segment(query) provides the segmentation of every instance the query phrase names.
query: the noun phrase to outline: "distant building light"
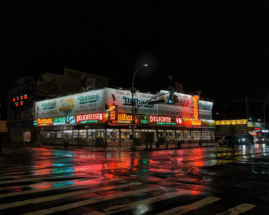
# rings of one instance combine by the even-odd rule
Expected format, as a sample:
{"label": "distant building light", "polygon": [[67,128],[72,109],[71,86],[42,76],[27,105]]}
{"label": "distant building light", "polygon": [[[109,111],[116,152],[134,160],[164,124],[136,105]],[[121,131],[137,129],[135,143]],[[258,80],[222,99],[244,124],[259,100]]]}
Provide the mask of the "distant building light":
{"label": "distant building light", "polygon": [[252,120],[252,118],[249,118],[249,120]]}
{"label": "distant building light", "polygon": [[259,122],[261,119],[258,119]]}

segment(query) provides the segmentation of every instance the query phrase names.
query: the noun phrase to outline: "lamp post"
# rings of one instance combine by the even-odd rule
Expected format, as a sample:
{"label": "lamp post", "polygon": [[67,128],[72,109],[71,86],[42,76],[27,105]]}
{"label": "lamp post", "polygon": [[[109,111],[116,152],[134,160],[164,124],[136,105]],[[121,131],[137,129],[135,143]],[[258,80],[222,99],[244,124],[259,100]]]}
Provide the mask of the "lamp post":
{"label": "lamp post", "polygon": [[132,120],[131,124],[132,134],[132,139],[133,137],[131,149],[133,151],[137,150],[136,149],[136,148],[134,140],[134,132],[135,116],[135,112],[134,108],[135,104],[134,99],[133,99],[135,91],[134,84],[134,79],[137,72],[141,67],[147,67],[148,65],[149,64],[145,64],[140,66],[136,69],[136,70],[133,76],[132,83],[131,93],[132,95],[131,103],[132,107]]}
{"label": "lamp post", "polygon": [[264,129],[265,127],[265,105],[267,101],[267,99],[264,103],[263,111],[264,113]]}

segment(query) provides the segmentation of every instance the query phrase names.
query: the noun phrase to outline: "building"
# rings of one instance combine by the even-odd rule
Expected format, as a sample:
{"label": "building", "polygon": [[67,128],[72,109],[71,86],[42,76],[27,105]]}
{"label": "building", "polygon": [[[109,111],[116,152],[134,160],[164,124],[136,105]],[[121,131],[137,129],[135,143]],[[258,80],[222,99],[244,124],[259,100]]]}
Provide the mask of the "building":
{"label": "building", "polygon": [[[112,88],[103,88],[61,97],[39,101],[35,102],[34,120],[34,133],[33,137],[35,143],[61,143],[65,140],[71,144],[79,144],[90,145],[95,142],[101,140],[105,142],[113,141],[119,141],[119,145],[122,140],[130,139],[132,133],[131,126],[132,118],[131,91]],[[199,100],[199,97],[181,93],[174,93],[178,101],[174,104],[169,104],[168,99],[170,92],[163,90],[156,94],[146,93],[137,91],[134,95],[134,101],[138,107],[135,120],[134,136],[143,142],[145,138],[145,134],[152,134],[155,141],[159,138],[163,138],[177,140],[184,140],[185,142],[214,141],[214,124],[212,118],[212,112],[213,102]],[[164,103],[152,104],[148,102],[149,99],[156,100],[164,97]]]}
{"label": "building", "polygon": [[219,120],[214,122],[216,128],[215,135],[216,140],[218,140],[225,136],[227,136],[235,134],[247,134],[247,133],[251,134],[255,137],[257,136],[257,132],[261,131],[262,125],[263,127],[262,123],[258,122],[253,122],[249,121],[246,119],[236,119],[232,120]]}
{"label": "building", "polygon": [[64,68],[64,74],[62,75],[54,74],[50,73],[46,73],[40,76],[39,80],[35,80],[31,77],[24,77],[14,82],[8,94],[8,104],[7,123],[7,127],[9,130],[8,140],[12,142],[24,142],[25,132],[31,132],[31,141],[33,140],[34,128],[34,111],[35,101],[41,99],[54,98],[59,96],[63,96],[72,93],[76,93],[83,92],[84,90],[104,88],[109,86],[109,80],[107,77],[101,76],[79,71]]}

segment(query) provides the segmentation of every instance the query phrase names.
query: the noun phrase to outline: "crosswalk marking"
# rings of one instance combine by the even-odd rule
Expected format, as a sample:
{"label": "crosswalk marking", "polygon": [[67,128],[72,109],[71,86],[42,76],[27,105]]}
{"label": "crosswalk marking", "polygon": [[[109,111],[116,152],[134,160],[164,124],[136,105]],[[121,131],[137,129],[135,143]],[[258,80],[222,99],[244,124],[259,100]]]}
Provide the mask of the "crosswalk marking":
{"label": "crosswalk marking", "polygon": [[186,213],[190,211],[195,210],[210,204],[215,203],[213,202],[218,201],[222,199],[217,197],[211,196],[208,197],[203,199],[195,202],[191,204],[175,208],[165,212],[158,214],[159,215],[178,215]]}
{"label": "crosswalk marking", "polygon": [[[47,189],[36,189],[24,191],[18,192],[9,193],[5,194],[0,194],[0,198],[2,198],[14,196],[29,194],[37,193],[42,192],[54,190],[59,190],[72,187],[81,186],[81,183],[79,184],[73,184],[72,186],[68,185],[60,187],[51,187]],[[103,181],[100,181],[100,179],[98,179],[100,182],[100,184],[110,182],[115,182],[123,180],[121,179],[111,179]],[[84,182],[86,183],[88,181],[95,181],[96,179],[81,181],[80,182]],[[22,187],[30,187],[28,186],[30,185],[26,185]],[[5,188],[5,189],[9,189],[8,188]],[[20,186],[21,189],[22,186]],[[9,188],[10,189],[12,189],[13,188]]]}
{"label": "crosswalk marking", "polygon": [[[18,183],[22,182],[26,182],[39,181],[53,179],[59,179],[63,178],[65,179],[69,177],[67,177],[62,175],[55,175],[51,177],[34,178],[29,178],[18,180],[13,180],[9,181],[11,180],[5,181],[0,181],[0,185],[5,184]],[[70,177],[68,178],[72,179],[72,177]]]}
{"label": "crosswalk marking", "polygon": [[141,190],[133,191],[129,191],[122,193],[111,195],[104,197],[97,198],[91,199],[86,200],[73,203],[55,207],[48,209],[46,209],[29,213],[23,214],[26,215],[44,215],[61,211],[69,210],[72,209],[87,205],[104,201],[106,201],[119,198],[135,195],[159,189],[160,188],[154,187],[152,188],[146,188]]}
{"label": "crosswalk marking", "polygon": [[69,197],[74,196],[92,193],[94,192],[107,191],[105,190],[115,189],[119,189],[131,186],[140,185],[142,184],[139,182],[132,182],[132,183],[120,185],[112,186],[96,189],[87,190],[79,191],[75,191],[62,194],[49,196],[31,199],[22,201],[5,204],[0,205],[0,210],[6,209],[9,208],[21,206],[29,204],[33,204],[44,202],[51,201],[55,200]]}
{"label": "crosswalk marking", "polygon": [[180,191],[173,193],[167,193],[160,196],[153,197],[145,200],[137,201],[133,202],[129,204],[127,204],[111,207],[107,209],[104,210],[107,214],[116,213],[126,210],[131,209],[137,206],[138,205],[148,204],[152,204],[152,203],[164,200],[171,198],[175,198],[175,197],[184,195],[189,194],[190,194],[190,191],[180,190],[182,191]]}
{"label": "crosswalk marking", "polygon": [[239,205],[235,207],[231,208],[224,212],[217,214],[218,215],[229,215],[227,214],[237,215],[245,212],[254,208],[256,206],[254,205],[245,203],[240,205]]}

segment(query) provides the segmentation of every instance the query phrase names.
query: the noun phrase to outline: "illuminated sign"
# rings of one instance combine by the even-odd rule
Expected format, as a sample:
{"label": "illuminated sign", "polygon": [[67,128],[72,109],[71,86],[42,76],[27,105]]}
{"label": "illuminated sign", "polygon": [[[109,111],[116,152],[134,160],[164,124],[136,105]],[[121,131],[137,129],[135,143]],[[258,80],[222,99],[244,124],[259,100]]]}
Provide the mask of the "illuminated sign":
{"label": "illuminated sign", "polygon": [[53,125],[65,125],[66,123],[66,117],[55,117],[57,118],[53,118]]}
{"label": "illuminated sign", "polygon": [[132,115],[120,114],[118,114],[118,121],[126,121],[131,122],[132,120]]}
{"label": "illuminated sign", "polygon": [[262,130],[260,128],[256,128],[255,126],[254,130]]}
{"label": "illuminated sign", "polygon": [[102,124],[103,120],[103,114],[101,113],[97,113],[95,114],[91,114],[77,115],[76,118],[76,122],[79,123],[83,124],[86,123],[96,123],[101,122]]}
{"label": "illuminated sign", "polygon": [[43,110],[52,109],[56,107],[56,102],[49,102],[42,104]]}
{"label": "illuminated sign", "polygon": [[193,126],[192,125],[192,120],[189,118],[183,118],[183,125],[187,127]]}
{"label": "illuminated sign", "polygon": [[52,118],[49,118],[45,119],[37,119],[37,125],[40,126],[52,126],[53,124],[53,119]]}
{"label": "illuminated sign", "polygon": [[101,97],[97,94],[93,94],[93,95],[80,96],[78,97],[79,103],[79,104],[83,104],[97,102],[100,98]]}
{"label": "illuminated sign", "polygon": [[194,120],[192,121],[192,125],[201,125],[201,122],[198,118],[198,102],[199,96],[193,96],[192,99],[194,102]]}
{"label": "illuminated sign", "polygon": [[182,118],[176,118],[176,124],[182,124],[183,123]]}
{"label": "illuminated sign", "polygon": [[69,124],[76,124],[75,117],[76,116],[67,116],[66,123]]}
{"label": "illuminated sign", "polygon": [[239,120],[225,120],[215,121],[215,125],[230,125],[243,124],[247,124],[247,120],[245,119],[241,119]]}
{"label": "illuminated sign", "polygon": [[117,118],[117,108],[118,110],[117,106],[113,105],[114,106],[109,106],[109,116],[110,120],[117,120],[118,116]]}
{"label": "illuminated sign", "polygon": [[171,117],[164,117],[154,116],[150,116],[149,118],[149,122],[152,122],[150,123],[155,122],[161,122],[168,123],[166,122],[170,123],[171,121]]}

